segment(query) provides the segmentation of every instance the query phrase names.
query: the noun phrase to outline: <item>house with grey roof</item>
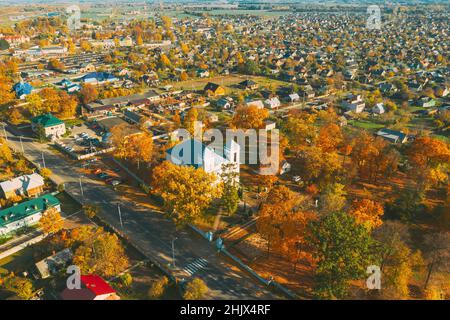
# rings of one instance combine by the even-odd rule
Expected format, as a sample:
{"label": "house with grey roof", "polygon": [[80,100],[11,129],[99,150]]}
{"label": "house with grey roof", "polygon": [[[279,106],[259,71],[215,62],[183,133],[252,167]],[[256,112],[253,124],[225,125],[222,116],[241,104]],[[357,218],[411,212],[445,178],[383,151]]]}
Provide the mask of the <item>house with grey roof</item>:
{"label": "house with grey roof", "polygon": [[8,180],[0,182],[0,188],[1,194],[3,198],[8,199],[12,197],[17,195],[30,197],[34,197],[42,193],[44,189],[44,180],[42,176],[37,173],[34,173],[29,175],[25,175]]}

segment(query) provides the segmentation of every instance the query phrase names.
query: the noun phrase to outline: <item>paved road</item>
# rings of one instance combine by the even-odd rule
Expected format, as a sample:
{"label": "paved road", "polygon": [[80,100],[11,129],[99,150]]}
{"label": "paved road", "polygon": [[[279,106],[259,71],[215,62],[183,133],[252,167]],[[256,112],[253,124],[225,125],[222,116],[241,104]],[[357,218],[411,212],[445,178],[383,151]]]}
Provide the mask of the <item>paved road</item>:
{"label": "paved road", "polygon": [[[101,182],[85,177],[81,177],[83,196],[80,187],[81,167],[50,150],[46,145],[40,144],[29,138],[22,138],[22,143],[25,156],[36,164],[42,166],[44,161],[46,166],[52,170],[53,174],[52,178],[57,184],[64,183],[66,191],[79,201],[99,205],[102,209],[99,216],[127,236],[130,241],[148,255],[163,265],[168,266],[172,261],[172,253],[171,242],[175,237],[179,238],[175,242],[175,263],[174,274],[187,280],[193,276],[202,278],[210,288],[209,299],[273,299],[280,298],[267,290],[265,286],[257,282],[248,274],[232,266],[219,256],[213,246],[195,234],[190,229],[176,231],[174,224],[159,213],[150,211],[146,208],[128,201],[122,202],[118,194],[110,187],[105,185]],[[22,150],[19,138],[7,130],[8,144],[18,151]],[[120,202],[123,225],[121,225],[117,206]]]}

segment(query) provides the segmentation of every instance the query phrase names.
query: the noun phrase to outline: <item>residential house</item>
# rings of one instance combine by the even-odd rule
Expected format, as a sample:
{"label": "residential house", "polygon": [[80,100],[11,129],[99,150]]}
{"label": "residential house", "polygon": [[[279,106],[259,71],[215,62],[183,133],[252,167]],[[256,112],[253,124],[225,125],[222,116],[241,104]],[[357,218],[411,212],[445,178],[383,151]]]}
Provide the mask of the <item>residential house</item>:
{"label": "residential house", "polygon": [[393,130],[385,128],[376,132],[376,135],[394,143],[399,143],[403,144],[403,143],[407,142],[407,138],[408,138],[406,134],[400,131]]}
{"label": "residential house", "polygon": [[41,279],[45,279],[56,273],[64,267],[69,263],[73,256],[72,252],[70,248],[65,249],[60,251],[36,263],[35,265]]}
{"label": "residential house", "polygon": [[281,103],[278,97],[273,97],[265,100],[264,103],[265,104],[267,108],[271,109],[275,109],[281,106]]}
{"label": "residential house", "polygon": [[315,97],[315,93],[313,87],[309,85],[305,86],[301,89],[300,92],[299,91],[301,97],[308,98],[310,99]]}
{"label": "residential house", "polygon": [[418,103],[418,106],[426,108],[433,107],[437,106],[436,105],[436,100],[428,97],[422,97],[422,98],[418,100],[417,105]]}
{"label": "residential house", "polygon": [[276,129],[276,122],[271,120],[265,120],[264,123],[265,127],[263,128],[267,131],[270,131]]}
{"label": "residential house", "polygon": [[3,198],[8,199],[17,195],[30,197],[34,197],[40,195],[44,190],[44,185],[45,185],[43,177],[37,173],[32,173],[34,174],[25,175],[8,180],[0,182],[0,186],[1,194]]}
{"label": "residential house", "polygon": [[239,87],[246,90],[254,90],[258,88],[258,84],[252,80],[248,79],[239,83]]}
{"label": "residential house", "polygon": [[296,93],[291,93],[293,94],[290,94],[286,97],[287,101],[292,102],[290,103],[296,102],[300,100],[300,96]]}
{"label": "residential house", "polygon": [[231,98],[227,98],[223,97],[216,101],[216,107],[220,110],[228,110],[232,109],[233,105],[233,99]]}
{"label": "residential house", "polygon": [[200,69],[199,68],[196,72],[197,76],[201,78],[206,78],[210,76],[210,74],[208,70]]}
{"label": "residential house", "polygon": [[17,204],[5,209],[0,210],[0,235],[5,235],[23,227],[32,225],[38,223],[44,211],[54,207],[59,213],[61,210],[60,201],[51,194],[49,194],[24,202]]}
{"label": "residential house", "polygon": [[22,100],[25,99],[26,96],[32,92],[33,88],[30,84],[29,84],[25,82],[21,81],[17,83],[12,88],[15,93],[17,98]]}
{"label": "residential house", "polygon": [[83,76],[81,79],[84,83],[94,84],[95,85],[114,82],[120,80],[111,74],[106,72],[92,72]]}
{"label": "residential house", "polygon": [[51,114],[47,113],[36,117],[31,120],[31,126],[32,130],[37,134],[41,127],[44,129],[44,134],[47,138],[52,139],[59,138],[66,133],[66,127],[64,122]]}
{"label": "residential house", "polygon": [[246,105],[249,106],[255,106],[259,109],[263,109],[264,107],[264,103],[260,100],[256,100],[252,101],[246,102]]}
{"label": "residential house", "polygon": [[383,103],[377,103],[372,109],[372,113],[377,114],[381,114],[385,113],[385,108]]}
{"label": "residential house", "polygon": [[342,107],[348,111],[351,111],[355,113],[359,113],[363,111],[365,107],[365,104],[363,100],[361,95],[355,95],[351,94],[347,96],[347,97],[342,103]]}
{"label": "residential house", "polygon": [[112,287],[101,277],[97,275],[81,275],[81,289],[71,289],[67,288],[62,292],[61,296],[63,300],[120,300],[120,298]]}
{"label": "residential house", "polygon": [[204,91],[205,94],[216,96],[224,95],[225,93],[225,89],[219,85],[211,82],[208,82],[203,91]]}
{"label": "residential house", "polygon": [[94,72],[96,69],[95,65],[91,63],[86,63],[88,62],[80,64],[80,68],[79,71],[83,73],[90,72]]}

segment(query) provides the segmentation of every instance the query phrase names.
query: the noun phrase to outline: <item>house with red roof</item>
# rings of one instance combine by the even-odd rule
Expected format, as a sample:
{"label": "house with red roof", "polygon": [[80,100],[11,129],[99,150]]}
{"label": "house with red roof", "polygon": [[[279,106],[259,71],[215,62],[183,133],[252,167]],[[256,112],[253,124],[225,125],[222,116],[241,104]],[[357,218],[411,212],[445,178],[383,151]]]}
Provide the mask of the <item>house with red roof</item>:
{"label": "house with red roof", "polygon": [[101,277],[97,275],[81,275],[81,289],[71,289],[67,288],[63,291],[61,295],[63,300],[120,300],[120,297],[117,295],[115,290]]}

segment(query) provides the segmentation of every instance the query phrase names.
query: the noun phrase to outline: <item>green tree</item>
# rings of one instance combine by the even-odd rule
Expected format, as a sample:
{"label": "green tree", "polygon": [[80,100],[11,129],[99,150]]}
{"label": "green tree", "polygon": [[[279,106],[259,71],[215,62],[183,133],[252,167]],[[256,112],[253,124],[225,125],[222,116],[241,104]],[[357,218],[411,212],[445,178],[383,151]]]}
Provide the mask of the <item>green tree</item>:
{"label": "green tree", "polygon": [[133,278],[132,277],[129,273],[126,273],[124,274],[120,277],[121,279],[122,284],[126,287],[132,286],[131,285],[133,281]]}
{"label": "green tree", "polygon": [[239,202],[238,186],[237,179],[239,175],[236,171],[236,164],[230,163],[231,164],[226,164],[222,166],[222,172],[221,177],[223,182],[222,195],[221,202],[222,200],[222,206],[228,214],[234,214],[237,210]]}
{"label": "green tree", "polygon": [[0,39],[0,50],[8,50],[10,47],[9,42],[4,39]]}
{"label": "green tree", "polygon": [[335,212],[324,216],[310,224],[311,232],[310,241],[317,259],[317,267],[315,271],[315,292],[318,297],[325,298],[343,298],[346,296],[350,280],[364,279],[367,266],[373,264],[371,252],[371,247],[373,242],[370,235],[365,227],[356,223],[355,218],[341,212]]}

